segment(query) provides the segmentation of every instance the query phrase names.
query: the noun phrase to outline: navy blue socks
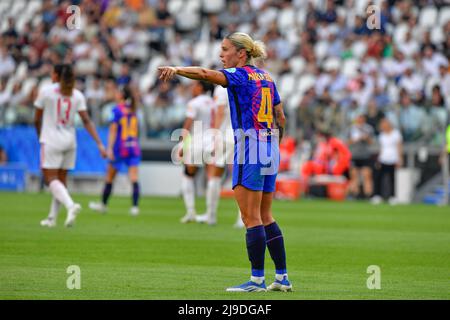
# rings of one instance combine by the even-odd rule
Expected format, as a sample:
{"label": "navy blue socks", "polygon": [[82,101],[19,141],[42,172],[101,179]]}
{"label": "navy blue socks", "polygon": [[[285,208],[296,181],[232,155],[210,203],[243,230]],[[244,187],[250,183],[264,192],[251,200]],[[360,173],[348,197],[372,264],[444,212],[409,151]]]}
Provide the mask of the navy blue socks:
{"label": "navy blue socks", "polygon": [[140,191],[139,184],[138,182],[134,182],[133,185],[133,192],[132,196],[133,206],[136,207],[138,206],[139,197]]}
{"label": "navy blue socks", "polygon": [[266,239],[266,243],[270,254],[275,264],[276,274],[282,275],[287,273],[286,266],[286,257],[283,237],[280,229],[276,222],[275,222],[265,227]]}
{"label": "navy blue socks", "polygon": [[102,202],[106,207],[109,198],[111,194],[112,190],[112,183],[106,183],[104,187],[103,193],[102,196]]}
{"label": "navy blue socks", "polygon": [[248,256],[251,263],[252,273],[252,277],[259,278],[263,280],[264,274],[264,262],[266,242],[266,235],[264,225],[260,225],[247,229],[246,238]]}

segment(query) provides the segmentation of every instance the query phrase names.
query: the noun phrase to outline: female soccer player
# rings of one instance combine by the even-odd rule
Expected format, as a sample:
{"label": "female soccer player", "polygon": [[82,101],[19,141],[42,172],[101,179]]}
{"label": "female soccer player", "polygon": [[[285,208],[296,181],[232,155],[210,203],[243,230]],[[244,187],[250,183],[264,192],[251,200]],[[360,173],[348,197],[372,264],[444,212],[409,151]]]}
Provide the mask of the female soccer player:
{"label": "female soccer player", "polygon": [[225,69],[218,71],[197,67],[176,67],[168,66],[159,68],[160,78],[166,81],[177,75],[193,79],[208,81],[227,88],[235,140],[233,174],[233,189],[247,229],[246,240],[249,259],[251,263],[251,280],[239,286],[228,288],[227,291],[242,291],[247,292],[266,291],[264,272],[264,258],[266,245],[275,264],[276,270],[275,282],[269,286],[268,290],[290,291],[292,287],[287,277],[285,251],[282,233],[272,216],[271,207],[279,160],[278,141],[282,136],[284,130],[285,118],[281,102],[273,80],[265,71],[257,68],[253,65],[253,58],[265,58],[266,54],[264,44],[258,41],[254,41],[250,36],[244,33],[233,33],[225,38],[222,42],[220,58]]}
{"label": "female soccer player", "polygon": [[[78,112],[86,129],[96,142],[102,156],[106,158],[106,151],[88,114],[85,99],[82,93],[75,88],[75,76],[71,65],[60,66],[59,83],[55,83],[47,87],[40,92],[35,102],[36,109],[35,116],[35,124],[41,146],[41,166],[45,182],[49,188],[54,198],[65,206],[68,212],[65,223],[66,227],[72,226],[82,206],[73,201],[65,185],[67,170],[74,169],[76,153],[76,138],[74,124],[75,114]],[[48,218],[40,222],[42,226],[52,227],[56,226],[57,210],[51,212]]]}
{"label": "female soccer player", "polygon": [[106,212],[108,200],[111,194],[114,178],[124,163],[128,168],[128,174],[132,187],[132,206],[129,213],[133,216],[137,216],[139,213],[138,203],[139,199],[138,166],[140,162],[141,152],[138,137],[138,119],[136,114],[137,106],[137,101],[132,91],[128,85],[116,91],[116,98],[117,104],[112,111],[112,120],[109,128],[109,132],[107,153],[110,161],[108,164],[105,185],[100,203],[92,202],[88,205],[91,209],[102,213]]}
{"label": "female soccer player", "polygon": [[[205,133],[213,126],[215,106],[214,101],[209,93],[213,90],[213,86],[209,83],[197,81],[192,85],[192,92],[193,98],[187,103],[186,119],[183,128],[185,130],[180,143],[179,155],[183,160],[185,169],[181,184],[183,197],[186,209],[186,214],[181,219],[181,223],[196,222],[195,196],[194,177],[199,167],[203,165],[205,152],[209,152],[212,148],[212,137],[208,137]],[[210,182],[210,173],[211,167],[207,165],[208,178]],[[207,206],[211,208],[210,199],[207,195]],[[208,183],[208,189],[207,194],[210,194],[210,183]],[[217,221],[210,220],[209,224],[215,224]]]}
{"label": "female soccer player", "polygon": [[[220,136],[215,136],[214,155],[214,163],[210,165],[208,182],[206,196],[207,211],[204,215],[200,215],[196,217],[197,222],[211,224],[215,224],[217,220],[217,209],[220,197],[221,183],[221,179],[225,171],[225,167],[233,161],[234,137],[231,122],[231,118],[228,101],[227,89],[219,85],[215,87],[213,95],[216,107],[213,124],[214,128],[220,131]],[[241,217],[241,213],[238,211],[238,217],[234,226],[237,228],[241,228],[245,227]]]}

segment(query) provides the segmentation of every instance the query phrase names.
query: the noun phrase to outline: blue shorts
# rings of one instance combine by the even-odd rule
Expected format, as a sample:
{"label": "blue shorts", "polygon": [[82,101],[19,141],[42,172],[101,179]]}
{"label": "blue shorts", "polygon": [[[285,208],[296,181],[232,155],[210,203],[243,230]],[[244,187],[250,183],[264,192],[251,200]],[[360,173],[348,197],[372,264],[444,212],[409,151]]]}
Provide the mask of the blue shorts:
{"label": "blue shorts", "polygon": [[249,140],[246,138],[245,147],[245,158],[240,160],[239,159],[239,144],[235,144],[235,149],[233,169],[233,190],[236,186],[241,185],[248,189],[255,191],[271,192],[275,192],[275,183],[279,167],[280,157],[277,145],[272,148],[270,142],[263,146],[261,143],[253,144],[249,144]]}
{"label": "blue shorts", "polygon": [[140,162],[140,157],[125,157],[127,158],[116,157],[114,161],[110,161],[110,164],[118,171],[120,171],[121,168],[124,163],[127,167],[129,167],[138,166]]}

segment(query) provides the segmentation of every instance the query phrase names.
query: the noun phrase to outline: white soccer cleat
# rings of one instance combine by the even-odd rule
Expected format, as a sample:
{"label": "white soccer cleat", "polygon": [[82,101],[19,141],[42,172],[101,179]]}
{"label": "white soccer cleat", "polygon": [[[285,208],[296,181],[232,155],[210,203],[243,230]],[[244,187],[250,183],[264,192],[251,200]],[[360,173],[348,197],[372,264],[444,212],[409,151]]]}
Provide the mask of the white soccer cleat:
{"label": "white soccer cleat", "polygon": [[57,226],[56,225],[56,221],[53,219],[48,218],[43,220],[40,223],[41,226],[45,227],[49,227],[49,228]]}
{"label": "white soccer cleat", "polygon": [[374,195],[371,199],[371,204],[376,205],[381,204],[383,202],[383,198],[381,196],[377,195],[375,197]]}
{"label": "white soccer cleat", "polygon": [[138,216],[140,211],[138,207],[136,206],[134,206],[130,208],[130,215],[133,216]]}
{"label": "white soccer cleat", "polygon": [[188,213],[180,219],[180,222],[186,224],[184,223],[195,222],[196,220],[196,214],[194,213]]}
{"label": "white soccer cleat", "polygon": [[81,210],[81,205],[76,203],[68,210],[67,218],[65,222],[65,226],[68,227],[74,226],[73,225],[78,214]]}
{"label": "white soccer cleat", "polygon": [[210,219],[210,215],[207,213],[200,215],[196,215],[196,222],[201,223],[208,223],[208,222]]}
{"label": "white soccer cleat", "polygon": [[89,208],[94,211],[101,213],[106,213],[107,209],[105,205],[103,203],[99,202],[90,202],[89,204]]}
{"label": "white soccer cleat", "polygon": [[286,276],[281,280],[275,279],[275,281],[270,285],[267,288],[268,291],[274,291],[291,292],[292,290],[292,285],[289,281]]}

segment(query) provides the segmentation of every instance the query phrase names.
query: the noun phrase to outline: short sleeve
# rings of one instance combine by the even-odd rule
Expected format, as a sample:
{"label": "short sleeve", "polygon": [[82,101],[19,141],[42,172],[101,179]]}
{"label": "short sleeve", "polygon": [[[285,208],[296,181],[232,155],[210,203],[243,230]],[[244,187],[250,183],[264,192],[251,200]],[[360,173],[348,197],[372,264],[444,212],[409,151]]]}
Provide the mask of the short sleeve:
{"label": "short sleeve", "polygon": [[216,105],[227,105],[228,101],[228,98],[226,89],[220,86],[216,86],[215,90],[214,91],[214,98]]}
{"label": "short sleeve", "polygon": [[86,111],[87,109],[86,99],[85,99],[84,95],[80,93],[79,95],[77,109],[78,113],[80,111]]}
{"label": "short sleeve", "polygon": [[274,106],[275,106],[281,103],[281,99],[280,97],[277,89],[275,83],[273,83],[274,93],[274,98],[273,102]]}
{"label": "short sleeve", "polygon": [[195,119],[195,118],[197,114],[197,110],[196,106],[194,102],[190,101],[188,104],[186,112],[186,117],[189,118]]}
{"label": "short sleeve", "polygon": [[46,95],[46,90],[41,90],[38,94],[38,95],[34,103],[35,107],[38,109],[42,109],[44,108],[44,104]]}
{"label": "short sleeve", "polygon": [[247,83],[248,79],[248,75],[247,71],[243,68],[229,68],[227,69],[221,69],[220,71],[224,74],[227,79],[228,84],[226,86],[231,87],[243,85]]}
{"label": "short sleeve", "polygon": [[120,110],[116,107],[115,106],[112,110],[110,121],[110,123],[118,123],[120,122],[121,114]]}

